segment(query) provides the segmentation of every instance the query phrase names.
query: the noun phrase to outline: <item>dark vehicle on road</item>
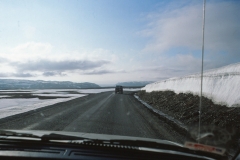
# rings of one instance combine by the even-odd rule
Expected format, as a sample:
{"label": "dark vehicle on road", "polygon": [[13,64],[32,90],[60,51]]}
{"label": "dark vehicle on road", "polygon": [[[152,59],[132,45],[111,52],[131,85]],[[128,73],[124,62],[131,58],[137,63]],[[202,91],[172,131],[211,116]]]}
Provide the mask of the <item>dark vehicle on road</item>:
{"label": "dark vehicle on road", "polygon": [[115,87],[115,93],[123,94],[123,87],[118,85]]}

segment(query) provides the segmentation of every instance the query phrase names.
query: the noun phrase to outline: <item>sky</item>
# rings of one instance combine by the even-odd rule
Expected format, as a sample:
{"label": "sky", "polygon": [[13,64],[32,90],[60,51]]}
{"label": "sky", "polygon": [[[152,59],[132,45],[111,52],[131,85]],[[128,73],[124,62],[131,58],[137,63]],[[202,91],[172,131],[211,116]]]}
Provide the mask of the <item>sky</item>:
{"label": "sky", "polygon": [[[84,82],[90,82],[102,85],[107,85],[130,81],[157,81],[169,78],[182,76],[200,72],[201,66],[202,40],[203,1],[188,0],[99,0],[19,0],[0,0],[0,79],[19,79],[61,81]],[[205,36],[204,51],[204,70],[215,68],[234,63],[240,62],[240,1],[236,0],[206,0]]]}

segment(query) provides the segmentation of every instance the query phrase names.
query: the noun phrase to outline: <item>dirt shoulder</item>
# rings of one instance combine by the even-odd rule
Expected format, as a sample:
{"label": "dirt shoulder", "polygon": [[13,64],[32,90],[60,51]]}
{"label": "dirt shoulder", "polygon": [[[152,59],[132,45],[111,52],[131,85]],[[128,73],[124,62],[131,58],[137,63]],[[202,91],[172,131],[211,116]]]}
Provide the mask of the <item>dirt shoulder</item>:
{"label": "dirt shoulder", "polygon": [[[205,139],[209,144],[214,143],[213,145],[224,143],[227,141],[231,146],[234,145],[234,149],[238,145],[240,137],[240,107],[227,107],[223,105],[214,104],[209,98],[203,97],[202,100],[202,110],[201,121],[202,129],[204,129],[204,132],[214,132],[215,138],[209,138]],[[144,91],[140,91],[136,94],[140,97],[139,98],[146,102],[146,103],[168,115],[181,122],[189,128],[190,132],[194,127],[196,131],[199,121],[199,96],[188,93],[188,94],[181,93],[177,94],[172,91],[156,91],[148,93]],[[216,128],[215,130],[212,128]],[[204,127],[209,126],[211,127]]]}

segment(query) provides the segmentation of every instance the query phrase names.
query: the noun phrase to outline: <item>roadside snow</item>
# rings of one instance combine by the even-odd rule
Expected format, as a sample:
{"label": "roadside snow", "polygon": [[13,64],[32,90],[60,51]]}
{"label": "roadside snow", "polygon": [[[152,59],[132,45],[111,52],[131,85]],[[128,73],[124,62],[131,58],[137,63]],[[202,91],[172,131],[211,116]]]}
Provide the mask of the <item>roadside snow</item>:
{"label": "roadside snow", "polygon": [[125,88],[122,90],[127,91],[140,91],[142,89],[140,88]]}
{"label": "roadside snow", "polygon": [[42,96],[55,97],[79,97],[79,94],[65,94],[67,93],[63,94],[62,93],[56,94],[53,93],[49,94],[31,94],[37,96]]}
{"label": "roadside snow", "polygon": [[[36,91],[28,92],[29,93],[37,93],[39,94],[34,94],[32,95],[47,96],[70,97],[68,98],[47,99],[41,99],[41,100],[37,98],[19,98],[3,99],[5,98],[0,99],[0,119],[6,117],[21,113],[27,112],[28,111],[33,110],[51,105],[62,102],[64,102],[72,100],[76,98],[85,96],[88,94],[68,94],[67,92],[63,93],[64,92],[58,92],[58,90],[40,90]],[[44,93],[49,93],[47,94],[42,94]],[[15,93],[15,92],[11,92],[11,93]],[[18,92],[16,91],[17,94]],[[24,92],[19,92],[22,93]]]}
{"label": "roadside snow", "polygon": [[4,95],[2,96],[0,96],[0,98],[4,98],[9,97],[11,96]]}
{"label": "roadside snow", "polygon": [[[240,96],[239,92],[240,84],[240,63],[236,63],[238,64],[233,64],[219,68],[210,70],[204,72],[203,83],[203,95],[211,99],[216,103],[220,104],[224,104],[230,107],[237,106],[235,105],[240,104]],[[140,90],[146,90],[146,92],[159,91],[171,90],[175,92],[176,93],[185,93],[189,92],[198,95],[200,95],[200,74],[195,74],[187,76],[177,78],[173,78],[166,80],[160,81],[153,83],[147,85],[143,88]]]}
{"label": "roadside snow", "polygon": [[[74,94],[65,94],[65,96],[70,96],[70,98],[63,98],[51,99],[47,99],[41,100],[37,98],[20,98],[12,99],[14,98],[8,99],[0,99],[0,104],[1,102],[0,109],[0,119],[6,117],[21,113],[27,112],[28,111],[33,110],[51,105],[58,103],[67,101],[72,100],[76,98],[85,96],[88,94],[79,94],[72,96]],[[59,95],[55,94],[51,96],[63,96],[62,94]],[[52,95],[50,94],[41,94],[46,96],[50,96]]]}

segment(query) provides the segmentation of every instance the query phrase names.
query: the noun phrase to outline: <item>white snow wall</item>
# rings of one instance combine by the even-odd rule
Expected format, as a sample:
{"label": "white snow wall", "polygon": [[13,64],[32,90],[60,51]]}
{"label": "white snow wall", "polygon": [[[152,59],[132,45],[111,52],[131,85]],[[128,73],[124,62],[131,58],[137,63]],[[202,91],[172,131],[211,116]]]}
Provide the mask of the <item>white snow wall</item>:
{"label": "white snow wall", "polygon": [[[215,103],[228,105],[226,106],[231,107],[232,107],[240,104],[240,68],[240,63],[236,63],[238,64],[234,64],[215,69],[214,69],[204,72],[203,81],[203,95],[208,98],[213,100]],[[146,90],[146,92],[171,90],[175,92],[176,93],[192,93],[196,95],[200,95],[200,76],[201,78],[200,74],[193,74],[195,75],[191,75],[183,77],[177,78],[173,78],[153,83],[147,85],[143,88],[140,90]]]}

